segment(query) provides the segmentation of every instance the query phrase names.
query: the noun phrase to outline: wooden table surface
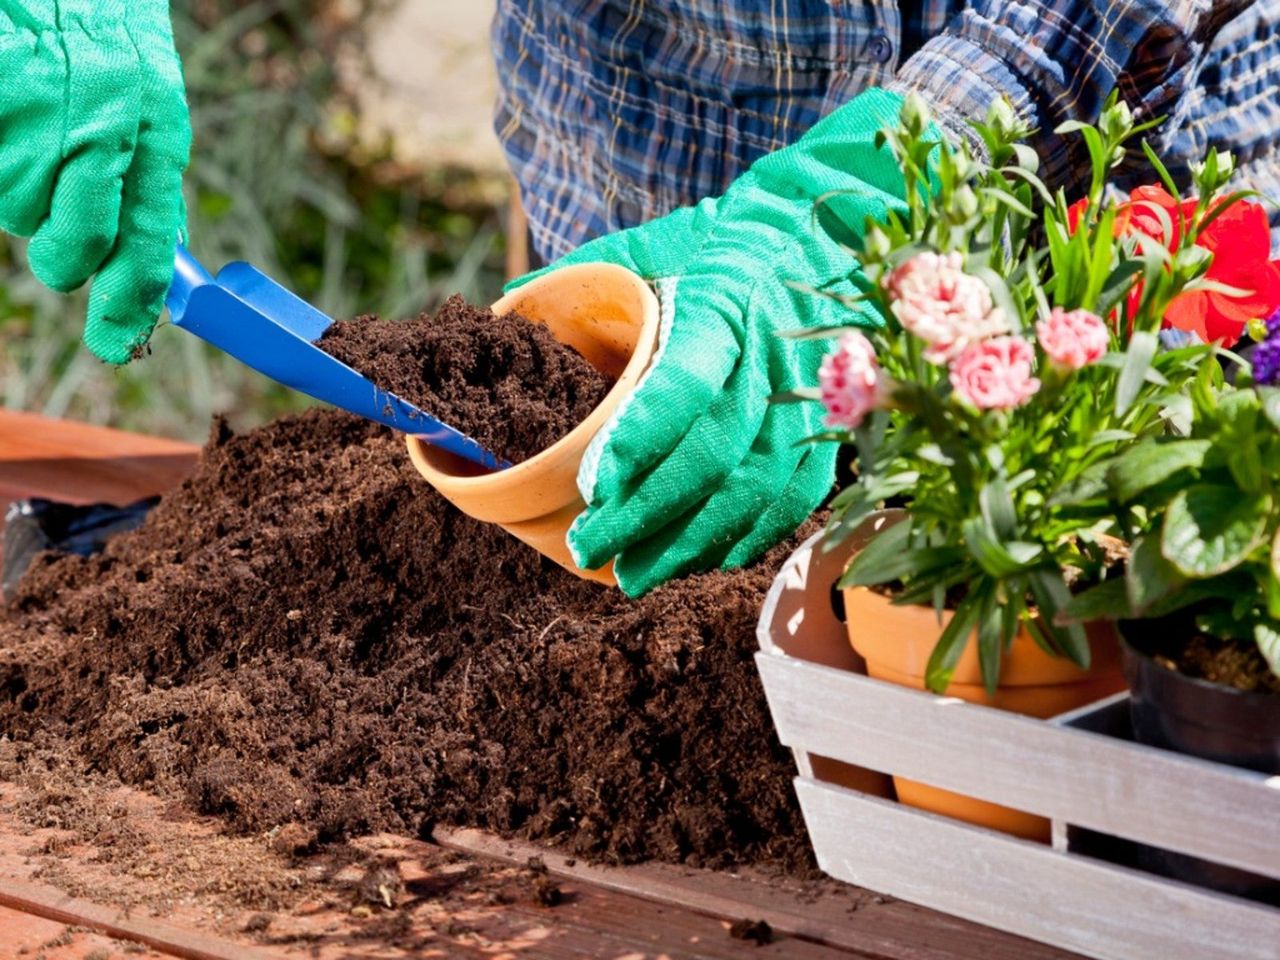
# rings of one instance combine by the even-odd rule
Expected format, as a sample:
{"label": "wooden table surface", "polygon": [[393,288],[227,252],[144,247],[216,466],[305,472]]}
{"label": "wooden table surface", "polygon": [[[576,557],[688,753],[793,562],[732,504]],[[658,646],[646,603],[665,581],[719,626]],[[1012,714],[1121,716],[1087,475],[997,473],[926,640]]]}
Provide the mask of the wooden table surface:
{"label": "wooden table surface", "polygon": [[[833,883],[813,886],[657,864],[615,869],[583,864],[555,852],[473,831],[439,828],[430,843],[403,837],[377,839],[405,877],[428,875],[443,846],[483,870],[500,871],[538,855],[568,896],[565,906],[547,909],[518,904],[468,907],[465,925],[441,924],[441,903],[418,905],[402,918],[401,931],[421,928],[423,948],[408,949],[362,940],[354,914],[299,910],[279,921],[305,931],[282,945],[253,935],[251,919],[202,909],[198,900],[169,916],[152,916],[92,897],[72,897],[49,879],[101,868],[90,849],[71,848],[54,875],[42,871],[32,843],[41,840],[12,815],[20,787],[0,781],[0,957],[186,957],[198,960],[308,956],[322,958],[439,956],[530,957],[596,957],[630,960],[724,957],[895,960],[1070,960],[1072,955],[924,909]],[[0,410],[0,512],[7,500],[36,495],[72,502],[128,502],[166,490],[181,480],[195,460],[198,449],[190,445]],[[217,840],[218,824],[189,814],[185,819],[151,795],[123,789],[119,805],[136,809],[137,822],[180,835],[193,851]],[[729,925],[742,919],[766,919],[776,931],[776,942],[764,947],[729,938]],[[41,849],[60,849],[56,837],[43,839]],[[120,877],[122,888],[137,878]]]}

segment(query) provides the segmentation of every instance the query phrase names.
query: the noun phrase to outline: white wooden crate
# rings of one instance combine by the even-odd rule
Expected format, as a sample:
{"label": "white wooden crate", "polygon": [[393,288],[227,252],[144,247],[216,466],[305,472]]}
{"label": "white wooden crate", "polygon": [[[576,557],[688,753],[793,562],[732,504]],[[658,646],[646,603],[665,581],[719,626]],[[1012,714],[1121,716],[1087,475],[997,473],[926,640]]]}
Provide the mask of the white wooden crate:
{"label": "white wooden crate", "polygon": [[[1041,721],[896,686],[866,677],[831,604],[832,587],[858,538],[839,551],[824,552],[816,536],[789,558],[767,598],[760,622],[757,661],[780,741],[793,750],[799,770],[795,785],[820,868],[839,879],[1104,960],[1280,960],[1280,910],[1081,855],[1066,847],[1067,824],[1183,853],[1280,879],[1280,779],[1148,747],[1053,721]],[[1036,844],[900,805],[887,797],[885,774],[895,774],[1053,819],[1055,845]]]}

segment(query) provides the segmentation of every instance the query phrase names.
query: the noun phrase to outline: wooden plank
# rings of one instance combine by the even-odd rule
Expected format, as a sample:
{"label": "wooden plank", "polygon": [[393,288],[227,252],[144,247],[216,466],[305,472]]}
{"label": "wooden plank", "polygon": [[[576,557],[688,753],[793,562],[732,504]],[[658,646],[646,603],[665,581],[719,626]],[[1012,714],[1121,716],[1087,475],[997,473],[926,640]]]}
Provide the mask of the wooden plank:
{"label": "wooden plank", "polygon": [[521,841],[504,839],[476,830],[436,826],[431,838],[440,845],[472,855],[522,864],[535,855],[542,859],[551,873],[590,885],[731,921],[746,918],[766,920],[777,932],[887,960],[1070,960],[1072,954],[913,905],[892,901],[879,903],[865,891],[853,888],[827,889],[746,871],[734,873],[700,870],[658,863],[619,867],[585,863],[556,850]]}
{"label": "wooden plank", "polygon": [[814,781],[797,780],[797,791],[822,868],[833,876],[1106,960],[1276,960],[1280,936],[1280,912],[1090,859],[1060,854],[1048,847],[977,828]]}
{"label": "wooden plank", "polygon": [[70,897],[55,889],[7,877],[0,887],[0,906],[72,926],[83,927],[113,938],[138,943],[182,960],[273,960],[273,955],[243,944],[232,943],[211,937],[193,930],[174,926],[157,920],[131,919],[122,915],[118,909]]}
{"label": "wooden plank", "polygon": [[[39,958],[43,960],[84,960],[93,956],[117,958],[126,945],[96,933],[75,929],[63,924],[0,906],[0,958]],[[130,943],[127,947],[128,960],[158,960],[162,955],[141,945]]]}
{"label": "wooden plank", "polygon": [[758,653],[757,660],[780,740],[787,746],[919,780],[944,788],[1103,832],[1183,852],[1269,876],[1280,877],[1280,778],[1217,764],[944,697],[940,697],[775,654]]}
{"label": "wooden plank", "polygon": [[172,488],[191,470],[199,450],[198,446],[171,440],[142,436],[70,421],[60,421],[12,411],[0,411],[0,501],[35,495],[76,503],[103,502],[122,504]]}

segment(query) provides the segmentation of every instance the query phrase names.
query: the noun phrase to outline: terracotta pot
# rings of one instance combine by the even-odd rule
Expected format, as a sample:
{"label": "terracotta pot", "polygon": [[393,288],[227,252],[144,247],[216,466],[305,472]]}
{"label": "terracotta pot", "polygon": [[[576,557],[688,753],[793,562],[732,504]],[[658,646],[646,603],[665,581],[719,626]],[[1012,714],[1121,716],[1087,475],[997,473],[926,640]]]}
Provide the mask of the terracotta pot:
{"label": "terracotta pot", "polygon": [[[1098,623],[1087,626],[1093,661],[1089,670],[1082,670],[1067,659],[1050,656],[1024,631],[1019,634],[1002,660],[1001,683],[994,697],[988,697],[981,677],[975,632],[958,663],[946,696],[1045,719],[1100,699],[1125,688],[1117,635],[1110,624]],[[843,590],[848,635],[854,650],[865,659],[869,676],[907,687],[925,690],[925,668],[950,613],[944,612],[941,622],[932,607],[894,606],[888,598],[861,586]],[[900,802],[1025,838],[1048,842],[1050,827],[1048,819],[943,790],[921,783],[895,777],[894,782]]]}
{"label": "terracotta pot", "polygon": [[497,473],[484,473],[481,468],[410,436],[408,440],[409,455],[416,468],[435,488],[463,512],[482,521],[494,523],[577,575],[611,585],[616,584],[611,563],[592,572],[577,568],[566,545],[567,528],[584,508],[576,483],[578,469],[589,442],[639,380],[654,353],[659,325],[659,306],[655,295],[641,279],[623,268],[606,264],[583,264],[555,270],[510,293],[492,306],[496,314],[515,313],[533,322],[545,324],[558,340],[574,348],[600,371],[617,379],[615,386],[585,420],[555,444],[529,459]]}

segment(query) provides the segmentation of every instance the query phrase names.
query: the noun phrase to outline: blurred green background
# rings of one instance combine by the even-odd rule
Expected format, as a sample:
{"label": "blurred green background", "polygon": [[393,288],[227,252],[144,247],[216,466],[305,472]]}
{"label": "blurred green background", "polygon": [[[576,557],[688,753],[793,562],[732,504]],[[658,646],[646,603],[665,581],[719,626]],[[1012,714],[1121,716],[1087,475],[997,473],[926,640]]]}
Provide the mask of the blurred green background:
{"label": "blurred green background", "polygon": [[[367,313],[399,318],[429,309],[455,291],[478,303],[496,298],[503,278],[505,182],[491,167],[471,168],[452,151],[444,163],[434,163],[427,148],[420,160],[406,164],[391,137],[372,139],[359,123],[367,86],[375,84],[374,39],[400,4],[397,0],[174,0],[173,11],[178,45],[184,61],[196,140],[186,184],[192,249],[210,267],[246,258],[335,318]],[[65,297],[45,291],[25,269],[24,243],[0,235],[0,405],[187,439],[203,440],[212,414],[225,411],[239,429],[307,403],[161,320],[149,355],[119,369],[99,363],[80,343],[85,293]]]}

